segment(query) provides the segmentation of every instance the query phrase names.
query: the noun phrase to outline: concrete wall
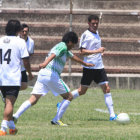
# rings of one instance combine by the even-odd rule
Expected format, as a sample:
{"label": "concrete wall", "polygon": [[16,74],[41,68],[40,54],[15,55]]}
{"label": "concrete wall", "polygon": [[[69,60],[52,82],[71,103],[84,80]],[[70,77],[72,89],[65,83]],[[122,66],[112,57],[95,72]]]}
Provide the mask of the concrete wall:
{"label": "concrete wall", "polygon": [[[135,89],[140,90],[140,85],[139,87],[140,79],[140,75],[138,74],[108,74],[109,86],[110,84],[111,89]],[[79,87],[80,85],[80,83],[82,75],[81,73],[77,73],[73,74],[70,76],[68,74],[64,74],[63,72],[62,76],[61,76],[64,81],[71,89],[75,89]],[[35,76],[34,80],[30,81],[29,82],[29,86],[34,86],[34,85],[36,81],[37,76]],[[91,88],[95,88],[100,87],[95,83],[93,81],[90,87]]]}
{"label": "concrete wall", "polygon": [[[44,11],[38,10],[33,10],[38,8],[45,9],[69,9],[69,0],[3,0],[1,8],[21,8],[34,9],[32,10],[23,10],[15,12],[15,14],[11,12],[6,15],[6,13],[2,12],[4,10],[1,10],[0,20],[3,21],[10,17],[16,17],[16,18],[26,22],[33,21],[30,25],[32,30],[33,29],[34,29],[34,33],[37,29],[38,25],[33,23],[38,22],[45,22],[46,18],[49,21],[51,26],[52,19],[50,14],[42,13]],[[121,30],[128,36],[125,36],[122,34],[118,37],[128,37],[132,39],[132,35],[133,37],[134,35],[134,40],[133,42],[126,40],[127,44],[124,43],[124,42],[108,41],[113,35],[114,38],[119,36],[114,36],[115,35],[119,35],[118,33],[114,34],[111,34],[111,36],[108,36],[107,32],[110,31],[106,26],[107,25],[101,26],[102,31],[101,35],[107,38],[103,40],[104,42],[105,47],[108,47],[108,50],[115,51],[115,49],[117,49],[116,51],[134,51],[139,52],[139,43],[135,38],[139,38],[140,33],[139,30],[139,19],[140,18],[135,15],[134,15],[130,17],[130,13],[124,13],[114,15],[113,13],[108,13],[106,16],[104,13],[104,17],[102,21],[103,23],[115,23],[112,27],[118,27],[114,30],[117,31]],[[73,0],[73,5],[74,9],[81,9],[83,10],[77,10],[78,12],[81,11],[85,11],[82,9],[85,9],[89,11],[87,12],[94,12],[91,10],[98,11],[94,9],[103,9],[107,11],[112,9],[114,10],[118,9],[123,10],[138,10],[140,6],[140,0]],[[140,75],[128,74],[130,75],[120,75],[114,74],[112,75],[108,75],[111,88],[126,89],[140,89],[139,82],[140,84]],[[72,75],[72,77],[63,74],[62,77],[66,83],[71,87],[69,88],[75,88],[79,87],[81,78],[81,75],[77,73],[76,75]],[[65,22],[69,19],[69,17],[65,15],[65,16],[61,13],[59,17],[57,11],[57,15],[53,14],[53,21],[55,18]],[[138,25],[137,30],[138,28],[138,32],[135,31],[137,31],[135,27],[136,26],[129,26],[130,28],[129,29],[125,28],[122,26],[116,26],[115,22],[116,23],[121,23],[131,23],[135,25]],[[85,15],[81,12],[79,13],[77,18],[77,15],[73,15],[75,20],[81,20],[77,22],[83,23],[82,19],[86,19],[87,15]],[[122,64],[124,59],[124,66],[126,62],[130,62],[125,59],[119,58],[113,58],[117,60],[121,59],[119,60]],[[139,67],[139,60],[137,57],[137,60],[130,63],[138,65]],[[29,82],[29,86],[33,86],[36,80],[36,77],[33,81]],[[91,86],[92,88],[97,87],[97,85],[93,82]],[[5,26],[1,23],[0,33],[2,34],[2,28]],[[35,34],[43,35],[42,34],[43,32],[36,32]],[[37,31],[41,31],[41,25],[38,29],[39,30]],[[113,33],[114,33],[113,29],[115,29],[110,27]],[[104,64],[109,63],[107,60]],[[117,65],[114,63],[109,64],[112,66],[113,64]],[[62,12],[66,10],[60,11],[62,10],[56,10]],[[46,33],[43,37],[43,40],[46,35]],[[39,16],[35,14],[38,12]],[[136,69],[134,66],[131,68]],[[49,36],[51,32],[49,30]],[[125,32],[129,31],[129,33],[129,34]],[[52,42],[50,42],[51,46],[52,46]],[[55,10],[51,10],[51,12],[54,11]],[[48,42],[46,38],[44,39]],[[112,57],[112,55],[110,59],[111,61]],[[82,26],[79,28],[82,29]],[[32,37],[35,39],[35,36]],[[37,41],[40,42],[44,42],[42,41]],[[0,4],[1,2],[2,0],[0,0]],[[44,29],[43,27],[43,31],[45,31]],[[39,44],[41,47],[42,45]],[[130,34],[131,31],[132,34]],[[58,41],[58,39],[55,40]],[[109,46],[108,44],[110,42]],[[40,49],[40,47],[37,48]],[[132,11],[129,12],[131,13]],[[111,18],[109,17],[112,16]],[[53,32],[52,35],[54,34]],[[39,61],[40,63],[40,58]]]}
{"label": "concrete wall", "polygon": [[[73,0],[73,8],[76,9],[121,9],[125,10],[132,9],[139,9],[140,1],[138,0]],[[70,0],[0,0],[1,1],[3,1],[3,7],[14,8],[36,8],[53,9],[69,9],[69,6]]]}

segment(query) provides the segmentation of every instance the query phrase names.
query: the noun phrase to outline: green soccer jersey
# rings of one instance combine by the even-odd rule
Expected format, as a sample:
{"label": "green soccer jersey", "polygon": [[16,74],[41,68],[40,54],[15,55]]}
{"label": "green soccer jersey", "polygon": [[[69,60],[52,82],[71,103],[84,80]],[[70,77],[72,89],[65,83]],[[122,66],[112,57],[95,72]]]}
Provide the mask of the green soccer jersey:
{"label": "green soccer jersey", "polygon": [[46,72],[44,71],[48,70],[51,71],[52,74],[54,72],[59,74],[59,76],[62,72],[64,68],[66,61],[68,57],[73,57],[73,53],[69,51],[68,50],[66,44],[63,42],[61,42],[59,43],[52,48],[48,55],[49,57],[52,53],[56,55],[56,57],[46,66],[47,67],[42,70],[41,71],[42,75],[43,73],[45,74]]}

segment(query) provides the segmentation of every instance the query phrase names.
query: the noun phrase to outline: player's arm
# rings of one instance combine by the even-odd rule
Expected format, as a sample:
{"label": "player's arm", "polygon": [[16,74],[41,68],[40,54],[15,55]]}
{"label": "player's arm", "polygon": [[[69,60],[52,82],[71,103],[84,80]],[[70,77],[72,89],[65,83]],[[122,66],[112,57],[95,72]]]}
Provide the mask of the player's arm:
{"label": "player's arm", "polygon": [[78,63],[82,64],[82,65],[90,67],[95,66],[94,64],[88,63],[85,62],[75,55],[72,57],[70,58]]}
{"label": "player's arm", "polygon": [[45,61],[43,63],[39,64],[39,68],[45,68],[49,63],[49,62],[53,60],[56,56],[53,52],[49,57],[48,56],[46,60],[45,58]]}
{"label": "player's arm", "polygon": [[23,60],[24,66],[26,70],[27,71],[29,76],[29,80],[32,80],[33,78],[33,76],[31,70],[30,61],[29,57],[22,58]]}
{"label": "player's arm", "polygon": [[83,55],[89,55],[93,54],[102,53],[106,50],[104,49],[106,48],[102,47],[96,50],[89,50],[82,48],[80,48],[80,53]]}

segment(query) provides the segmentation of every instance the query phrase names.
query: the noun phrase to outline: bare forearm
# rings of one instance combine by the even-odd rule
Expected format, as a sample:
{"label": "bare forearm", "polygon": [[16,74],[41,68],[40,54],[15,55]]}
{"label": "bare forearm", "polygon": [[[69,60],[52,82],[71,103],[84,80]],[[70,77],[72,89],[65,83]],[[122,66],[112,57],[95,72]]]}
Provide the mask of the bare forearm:
{"label": "bare forearm", "polygon": [[29,74],[31,74],[31,67],[29,58],[25,58],[27,59],[23,59],[24,66],[26,70],[28,73]]}
{"label": "bare forearm", "polygon": [[43,63],[39,64],[40,69],[41,68],[45,68],[49,63],[49,62],[53,60],[56,56],[55,54],[51,54]]}
{"label": "bare forearm", "polygon": [[73,60],[80,64],[85,65],[85,62],[75,55],[72,57]]}
{"label": "bare forearm", "polygon": [[85,66],[92,67],[96,65],[89,63],[87,63],[85,62],[75,55],[72,57],[72,60],[76,61],[76,62],[81,64]]}

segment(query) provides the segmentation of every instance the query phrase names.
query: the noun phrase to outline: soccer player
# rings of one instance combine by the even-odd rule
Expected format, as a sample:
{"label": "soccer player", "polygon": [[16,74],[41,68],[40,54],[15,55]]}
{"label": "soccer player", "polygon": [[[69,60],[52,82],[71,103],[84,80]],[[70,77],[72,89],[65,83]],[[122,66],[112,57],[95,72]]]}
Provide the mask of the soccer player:
{"label": "soccer player", "polygon": [[[34,54],[34,40],[30,37],[29,36],[29,26],[28,25],[24,23],[24,24],[21,25],[21,28],[20,37],[24,39],[26,43],[27,48],[29,55],[30,56]],[[21,71],[22,73],[22,77],[20,90],[25,90],[27,87],[28,78],[27,77],[26,70],[23,63],[22,64]],[[30,76],[29,79],[30,81]]]}
{"label": "soccer player", "polygon": [[[108,79],[105,71],[102,59],[102,55],[105,50],[105,48],[103,47],[101,47],[101,40],[97,30],[98,29],[99,21],[99,17],[95,15],[90,15],[88,18],[88,23],[89,27],[82,35],[80,39],[80,50],[82,55],[84,55],[84,62],[95,64],[93,67],[83,66],[83,75],[81,79],[81,83],[80,87],[76,90],[72,91],[72,94],[74,99],[77,98],[77,97],[85,94],[92,81],[93,81],[100,86],[104,94],[105,102],[106,105],[109,111],[110,116],[109,120],[112,121],[112,120],[116,120],[117,116],[114,112],[113,105],[112,97],[111,95],[110,88],[108,83]],[[58,103],[57,105],[59,109],[59,105],[61,108],[61,105]],[[59,110],[58,108],[57,110]]]}
{"label": "soccer player", "polygon": [[[21,27],[20,37],[24,39],[25,40],[27,49],[30,57],[33,55],[34,51],[34,40],[30,37],[29,36],[29,26],[26,24],[22,24]],[[21,81],[21,85],[20,90],[24,90],[27,89],[27,85],[28,79],[25,67],[24,66],[23,60],[21,63],[21,72],[22,76]],[[0,91],[0,95],[1,97],[3,102],[5,103],[5,99]],[[32,80],[32,76],[31,78],[29,74],[29,80]]]}
{"label": "soccer player", "polygon": [[21,59],[23,60],[25,67],[30,77],[32,77],[31,68],[30,70],[29,55],[26,46],[25,41],[17,36],[21,29],[21,25],[19,21],[17,20],[9,20],[6,26],[5,31],[7,35],[1,38],[0,39],[0,88],[4,98],[5,98],[5,105],[4,110],[2,124],[1,122],[0,136],[3,136],[7,134],[6,130],[9,128],[9,134],[16,134],[17,132],[17,128],[16,130],[15,125],[13,119],[13,110],[14,104],[17,98],[19,91],[21,83]]}
{"label": "soccer player", "polygon": [[76,33],[72,32],[68,32],[63,36],[62,41],[54,46],[51,50],[49,54],[43,63],[42,63],[38,66],[42,69],[39,72],[39,74],[37,80],[33,89],[31,97],[21,105],[17,112],[13,115],[14,120],[16,120],[20,117],[22,113],[35,104],[36,104],[40,97],[46,95],[46,92],[47,94],[49,90],[56,96],[61,95],[63,99],[61,106],[59,110],[54,118],[51,122],[52,124],[57,125],[64,126],[68,126],[60,121],[60,120],[66,110],[72,99],[72,95],[69,88],[60,77],[60,75],[62,72],[67,58],[69,57],[73,60],[79,63],[88,67],[95,65],[93,64],[84,62],[76,56],[72,54],[73,53],[69,51],[76,45],[78,41],[78,37]]}

